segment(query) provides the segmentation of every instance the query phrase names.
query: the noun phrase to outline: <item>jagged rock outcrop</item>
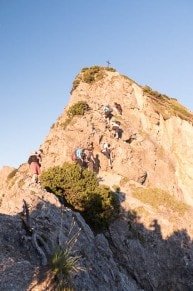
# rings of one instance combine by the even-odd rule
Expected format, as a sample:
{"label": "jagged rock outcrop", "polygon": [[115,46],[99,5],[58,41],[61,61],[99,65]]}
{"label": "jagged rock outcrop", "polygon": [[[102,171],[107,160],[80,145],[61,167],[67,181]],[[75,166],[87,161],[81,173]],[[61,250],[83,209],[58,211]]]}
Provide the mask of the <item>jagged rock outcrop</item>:
{"label": "jagged rock outcrop", "polygon": [[[74,235],[78,234],[74,250],[76,255],[80,256],[79,264],[81,270],[72,274],[73,290],[121,290],[125,291],[136,290],[193,290],[193,248],[192,244],[193,230],[191,222],[193,217],[192,212],[193,196],[192,192],[193,180],[191,145],[193,135],[192,114],[182,106],[182,111],[172,111],[172,106],[178,109],[178,102],[167,97],[153,94],[130,79],[106,68],[99,68],[95,79],[89,78],[85,79],[84,72],[89,73],[89,69],[83,70],[76,78],[76,85],[71,95],[69,103],[50,131],[44,142],[40,147],[44,153],[42,164],[42,170],[57,165],[61,165],[66,161],[72,162],[71,157],[72,151],[78,144],[83,146],[92,141],[94,145],[94,154],[98,156],[101,166],[99,173],[100,182],[113,187],[120,187],[119,195],[121,206],[121,216],[107,230],[102,233],[95,234],[85,222],[79,213],[61,205],[58,199],[52,194],[47,192],[39,185],[30,185],[29,167],[25,162],[12,176],[13,169],[6,167],[0,171],[0,217],[1,221],[0,240],[0,267],[1,277],[0,290],[57,290],[54,279],[54,275],[49,265],[49,257],[59,245],[65,245]],[[124,113],[120,116],[113,110],[113,119],[119,120],[123,131],[121,139],[116,140],[107,126],[103,113],[102,106],[108,104],[113,106],[114,102],[121,103]],[[150,190],[154,192],[158,200],[160,192],[168,194],[173,199],[171,203],[176,203],[177,207],[168,208],[165,203],[158,205],[141,200],[133,194],[136,188],[150,196]],[[69,120],[68,111],[70,107],[79,101],[86,101],[90,109],[84,115],[74,116]],[[103,141],[108,141],[113,147],[113,169],[109,168],[106,158],[101,154],[100,146]],[[23,220],[24,202],[28,204],[31,232],[26,231],[26,226]]]}
{"label": "jagged rock outcrop", "polygon": [[[88,84],[84,82],[80,82],[79,86],[73,91],[68,105],[51,130],[42,147],[45,154],[43,164],[45,168],[55,165],[61,165],[65,160],[70,161],[72,150],[79,144],[85,145],[87,141],[94,141],[95,153],[100,156],[101,164],[103,170],[107,170],[107,163],[100,151],[100,142],[107,141],[112,145],[114,157],[113,168],[113,172],[134,181],[138,181],[145,173],[147,174],[146,187],[156,187],[168,191],[173,195],[193,206],[193,196],[192,192],[193,182],[193,156],[190,149],[193,137],[193,128],[191,122],[182,119],[174,115],[165,120],[160,109],[155,107],[155,100],[149,97],[140,86],[131,80],[115,72],[107,72],[103,79],[92,84]],[[120,121],[123,132],[121,140],[117,141],[112,136],[112,132],[106,129],[106,125],[104,119],[102,106],[108,104],[113,106],[114,102],[120,103],[123,109],[123,114],[119,116],[114,112],[114,118]],[[66,121],[68,108],[77,102],[82,100],[87,102],[90,107],[90,111],[83,116],[76,116],[64,129],[62,125]],[[122,141],[130,139],[129,144]],[[159,104],[159,97],[157,101]]]}
{"label": "jagged rock outcrop", "polygon": [[[55,290],[53,283],[48,279],[54,277],[49,266],[45,269],[44,265],[47,265],[47,259],[59,245],[65,245],[75,236],[79,233],[75,247],[76,255],[80,256],[79,264],[81,267],[79,272],[72,277],[74,290],[140,290],[135,281],[130,277],[120,271],[118,266],[114,259],[108,241],[102,233],[95,236],[80,214],[62,206],[54,194],[48,193],[38,185],[33,185],[28,188],[29,178],[25,179],[25,183],[18,189],[18,184],[21,180],[21,173],[16,173],[15,180],[14,189],[4,194],[4,198],[1,205],[1,216],[0,245],[1,249],[0,262],[1,277],[0,290]],[[36,235],[39,239],[38,248],[34,247],[33,236],[26,232],[21,219],[21,213],[23,209],[23,200],[28,204],[31,227]],[[44,240],[46,248],[41,246]],[[39,248],[43,253],[39,252]]]}

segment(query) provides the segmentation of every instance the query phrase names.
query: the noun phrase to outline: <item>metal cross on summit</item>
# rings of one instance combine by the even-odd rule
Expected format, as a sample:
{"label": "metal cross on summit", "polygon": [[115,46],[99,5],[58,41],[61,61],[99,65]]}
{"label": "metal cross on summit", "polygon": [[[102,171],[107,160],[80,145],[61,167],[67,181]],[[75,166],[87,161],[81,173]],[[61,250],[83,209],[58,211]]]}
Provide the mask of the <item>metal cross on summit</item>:
{"label": "metal cross on summit", "polygon": [[107,61],[106,62],[109,68],[110,63],[111,64],[109,60]]}

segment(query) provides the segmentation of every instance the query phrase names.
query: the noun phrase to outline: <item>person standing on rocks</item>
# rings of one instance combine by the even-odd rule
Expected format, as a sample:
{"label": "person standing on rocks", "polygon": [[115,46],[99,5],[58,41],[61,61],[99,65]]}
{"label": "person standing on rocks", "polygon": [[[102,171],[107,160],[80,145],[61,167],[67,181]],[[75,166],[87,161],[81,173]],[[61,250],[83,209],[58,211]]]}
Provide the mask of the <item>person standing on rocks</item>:
{"label": "person standing on rocks", "polygon": [[112,111],[113,111],[111,107],[109,105],[105,105],[107,106],[103,106],[105,107],[103,108],[105,120],[107,121],[107,124],[109,124],[111,119],[113,116]]}
{"label": "person standing on rocks", "polygon": [[114,132],[113,136],[117,139],[121,138],[121,135],[122,131],[120,127],[120,122],[118,121],[112,121],[111,123],[112,129]]}
{"label": "person standing on rocks", "polygon": [[94,167],[95,161],[93,151],[94,149],[93,142],[92,142],[88,144],[86,150],[87,151],[86,156],[86,160],[88,169],[92,171],[93,173],[94,171]]}
{"label": "person standing on rocks", "polygon": [[114,102],[114,108],[117,113],[121,115],[122,115],[122,109],[121,105],[116,102]]}
{"label": "person standing on rocks", "polygon": [[36,152],[32,152],[29,157],[28,162],[29,166],[32,176],[32,182],[34,183],[38,183],[38,178],[40,174],[40,166],[39,162],[38,153]]}
{"label": "person standing on rocks", "polygon": [[106,156],[109,162],[109,165],[112,170],[112,164],[113,160],[112,151],[111,147],[109,143],[104,143],[102,146],[101,152]]}
{"label": "person standing on rocks", "polygon": [[37,151],[37,156],[39,165],[41,168],[42,158],[43,150],[41,149]]}

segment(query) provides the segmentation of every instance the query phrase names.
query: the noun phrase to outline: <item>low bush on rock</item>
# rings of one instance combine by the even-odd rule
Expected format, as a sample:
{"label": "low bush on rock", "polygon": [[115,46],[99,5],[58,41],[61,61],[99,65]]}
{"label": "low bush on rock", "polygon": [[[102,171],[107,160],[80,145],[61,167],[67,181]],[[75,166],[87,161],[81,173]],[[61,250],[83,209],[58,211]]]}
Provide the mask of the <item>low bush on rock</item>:
{"label": "low bush on rock", "polygon": [[72,105],[67,112],[67,115],[70,117],[72,117],[76,115],[84,115],[85,112],[89,110],[89,106],[86,101],[78,101],[78,102]]}
{"label": "low bush on rock", "polygon": [[13,176],[14,178],[16,174],[18,170],[19,169],[15,169],[11,171],[7,177],[7,180],[9,180],[13,178]]}
{"label": "low bush on rock", "polygon": [[65,129],[72,121],[74,116],[77,116],[84,115],[86,111],[88,111],[90,109],[89,106],[86,101],[78,101],[78,102],[69,107],[68,111],[67,112],[67,116],[68,116],[66,120],[65,121],[61,123],[62,128]]}
{"label": "low bush on rock", "polygon": [[119,204],[117,194],[108,187],[103,185],[99,185],[96,174],[93,173],[86,169],[82,169],[75,163],[69,163],[65,162],[62,167],[58,166],[53,167],[45,171],[41,174],[40,179],[42,186],[49,192],[51,192],[58,196],[64,204],[69,206],[78,211],[82,214],[86,221],[92,228],[96,230],[100,230],[105,227],[115,218],[116,218],[119,212]]}
{"label": "low bush on rock", "polygon": [[78,74],[73,82],[73,86],[71,92],[71,93],[78,87],[81,82],[86,83],[91,85],[92,84],[102,79],[106,76],[106,71],[115,72],[117,71],[113,68],[109,67],[93,66],[92,66],[88,68],[83,68],[80,74]]}

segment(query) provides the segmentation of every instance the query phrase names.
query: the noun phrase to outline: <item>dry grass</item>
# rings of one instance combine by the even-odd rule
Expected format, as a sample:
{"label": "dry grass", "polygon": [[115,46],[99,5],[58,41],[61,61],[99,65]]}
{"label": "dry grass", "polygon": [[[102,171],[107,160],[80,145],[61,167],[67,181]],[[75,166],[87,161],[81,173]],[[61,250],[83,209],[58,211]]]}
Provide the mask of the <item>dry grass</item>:
{"label": "dry grass", "polygon": [[167,192],[163,190],[155,188],[144,188],[140,187],[133,190],[132,195],[136,198],[144,203],[151,205],[153,208],[158,209],[161,207],[163,207],[180,215],[183,216],[185,213],[189,208],[189,206],[182,202],[178,200]]}
{"label": "dry grass", "polygon": [[143,88],[143,91],[147,97],[151,98],[153,106],[156,112],[162,114],[163,118],[166,120],[172,117],[173,116],[177,116],[186,121],[193,123],[193,114],[185,107],[181,104],[174,98],[170,98],[167,96],[156,91],[153,91],[149,86],[145,86],[141,88]]}

